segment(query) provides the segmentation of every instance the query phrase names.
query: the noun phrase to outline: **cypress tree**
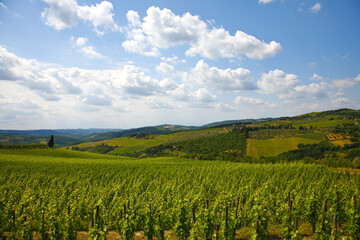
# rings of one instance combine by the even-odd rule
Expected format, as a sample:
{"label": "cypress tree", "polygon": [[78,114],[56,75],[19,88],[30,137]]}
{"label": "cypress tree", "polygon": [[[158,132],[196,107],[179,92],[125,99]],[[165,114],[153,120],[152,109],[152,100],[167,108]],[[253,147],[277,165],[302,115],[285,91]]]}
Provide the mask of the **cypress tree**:
{"label": "cypress tree", "polygon": [[55,136],[51,135],[50,139],[47,144],[47,146],[51,148],[54,147],[54,137]]}

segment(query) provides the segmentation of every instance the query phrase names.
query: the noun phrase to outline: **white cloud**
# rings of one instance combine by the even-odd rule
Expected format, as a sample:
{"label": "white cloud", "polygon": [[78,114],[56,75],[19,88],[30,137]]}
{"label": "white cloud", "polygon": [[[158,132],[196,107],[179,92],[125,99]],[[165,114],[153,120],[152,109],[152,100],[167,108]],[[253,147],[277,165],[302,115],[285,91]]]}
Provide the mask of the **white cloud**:
{"label": "white cloud", "polygon": [[294,89],[294,91],[291,91],[287,98],[317,98],[315,99],[327,97],[328,95],[327,90],[328,92],[328,84],[324,82],[320,82],[322,83],[312,83],[308,85],[296,86]]}
{"label": "white cloud", "polygon": [[260,0],[257,2],[265,4],[275,1],[276,0]]}
{"label": "white cloud", "polygon": [[94,6],[95,5],[87,6],[78,6],[78,11],[77,13],[79,18],[86,21],[90,22],[93,26],[96,33],[100,35],[104,34],[103,30],[108,29],[113,31],[117,31],[120,29],[119,28],[113,19],[113,4],[107,1],[102,1],[104,2],[98,3]]}
{"label": "white cloud", "polygon": [[91,59],[98,58],[104,58],[100,53],[96,52],[93,46],[85,46],[79,49],[80,53],[87,57]]}
{"label": "white cloud", "polygon": [[342,105],[351,103],[353,102],[349,99],[344,97],[340,98],[339,98],[332,100],[332,103],[336,105],[337,106],[342,106]]}
{"label": "white cloud", "polygon": [[184,63],[188,62],[184,59],[180,59],[176,56],[173,55],[172,57],[161,57],[161,59],[162,61],[171,63],[173,64]]}
{"label": "white cloud", "polygon": [[170,74],[174,73],[174,66],[171,65],[165,62],[161,62],[157,67],[156,65],[156,71],[160,73],[167,74],[169,75]]}
{"label": "white cloud", "polygon": [[45,9],[41,14],[42,17],[47,25],[59,30],[72,27],[76,25],[77,23],[76,21],[78,17],[77,14],[77,10],[78,6],[75,0],[44,0],[46,3],[50,5],[50,7]]}
{"label": "white cloud", "polygon": [[83,37],[80,37],[75,40],[74,41],[74,37],[71,37],[71,41],[73,42],[73,47],[75,47],[78,52],[86,57],[90,58],[91,59],[98,59],[103,58],[105,57],[96,51],[94,46],[88,45],[87,46],[88,39]]}
{"label": "white cloud", "polygon": [[310,63],[309,63],[308,67],[311,68],[315,68],[317,66],[317,62],[312,62]]}
{"label": "white cloud", "polygon": [[287,74],[281,70],[277,69],[275,70],[271,70],[267,75],[266,73],[262,74],[261,80],[258,83],[259,88],[265,93],[269,94],[274,93],[287,93],[287,92],[295,87],[297,83],[299,83],[298,77],[294,74]]}
{"label": "white cloud", "polygon": [[[78,95],[83,103],[95,105],[109,105],[113,99],[119,96],[125,98],[130,98],[157,95],[166,95],[180,87],[177,83],[170,79],[166,79],[159,81],[147,75],[142,71],[131,65],[127,65],[120,69],[116,70],[89,70],[77,68],[49,67],[43,66],[38,61],[21,58],[9,52],[4,48],[0,47],[0,80],[17,82],[18,84],[36,92],[36,94],[48,101],[59,101],[62,97],[70,95]],[[206,97],[198,93],[196,97]]]}
{"label": "white cloud", "polygon": [[82,102],[86,103],[86,104],[98,106],[104,106],[111,105],[111,98],[105,95],[100,96],[98,95],[92,94],[90,95],[85,96],[82,98]]}
{"label": "white cloud", "polygon": [[312,77],[309,79],[314,80],[323,81],[324,79],[325,78],[321,76],[315,73],[314,73]]}
{"label": "white cloud", "polygon": [[162,10],[153,6],[147,10],[147,16],[144,17],[142,22],[138,22],[139,17],[137,13],[133,11],[129,11],[127,15],[130,27],[128,30],[128,40],[122,43],[125,50],[148,56],[160,56],[159,48],[168,48],[177,45],[190,44],[190,48],[186,51],[186,55],[191,56],[199,55],[205,57],[213,59],[218,58],[232,58],[244,55],[252,59],[262,59],[271,57],[278,53],[282,49],[280,44],[273,41],[268,44],[255,38],[241,31],[237,31],[233,37],[229,32],[222,28],[210,28],[204,21],[200,20],[199,16],[194,16],[189,13],[180,16],[176,15],[170,10],[166,8]]}
{"label": "white cloud", "polygon": [[5,8],[3,9],[7,9],[7,8],[4,4],[0,2],[0,7]]}
{"label": "white cloud", "polygon": [[151,46],[150,40],[146,37],[141,29],[135,28],[128,32],[128,39],[130,39],[122,43],[123,48],[127,51],[131,52],[138,53],[145,56],[157,57],[160,56],[160,52],[159,52],[158,48]]}
{"label": "white cloud", "polygon": [[240,55],[244,55],[252,59],[263,59],[267,58],[272,57],[276,54],[282,50],[282,48],[280,44],[274,41],[273,41],[268,44],[255,38],[255,37],[245,33],[241,31],[236,32],[235,36],[231,36],[227,30],[220,28],[222,29],[213,29],[205,34],[199,35],[198,39],[186,53],[186,55],[191,56],[199,55],[205,57],[212,59],[223,58],[230,58],[239,57]]}
{"label": "white cloud", "polygon": [[127,14],[126,15],[128,21],[130,26],[131,26],[135,27],[140,25],[141,23],[140,18],[137,12],[133,11],[134,10],[129,10]]}
{"label": "white cloud", "polygon": [[194,99],[192,100],[208,103],[215,101],[216,101],[217,98],[216,95],[215,95],[211,93],[206,89],[204,88],[200,88],[202,89],[199,89],[190,96]]}
{"label": "white cloud", "polygon": [[316,13],[320,12],[320,11],[322,7],[323,6],[319,3],[316,3],[311,7],[309,9],[312,13]]}
{"label": "white cloud", "polygon": [[234,103],[239,104],[258,105],[262,105],[266,103],[261,99],[248,97],[246,97],[239,96],[235,98]]}
{"label": "white cloud", "polygon": [[85,22],[88,22],[93,25],[94,31],[99,35],[104,34],[104,30],[118,31],[120,29],[114,21],[113,18],[113,4],[107,1],[103,1],[94,5],[88,6],[86,5],[82,6],[78,5],[77,0],[42,0],[49,5],[49,8],[45,8],[41,15],[47,25],[52,27],[58,30],[74,27],[79,19]]}
{"label": "white cloud", "polygon": [[76,39],[75,44],[78,48],[79,47],[85,46],[88,40],[89,39],[82,37],[80,37]]}
{"label": "white cloud", "polygon": [[353,79],[357,82],[360,82],[360,74],[359,74]]}
{"label": "white cloud", "polygon": [[212,88],[219,89],[223,91],[229,91],[252,90],[256,88],[254,84],[252,76],[249,70],[241,68],[235,69],[220,69],[216,67],[211,67],[202,60],[200,60],[196,65],[196,67],[191,70],[190,74],[185,74],[186,81],[191,84],[195,84]]}
{"label": "white cloud", "polygon": [[337,88],[341,90],[352,87],[359,83],[360,83],[360,74],[359,74],[354,78],[336,79],[332,80],[332,86]]}
{"label": "white cloud", "polygon": [[228,104],[222,103],[217,103],[219,104],[215,104],[215,108],[216,108],[223,112],[234,112],[235,110],[236,109]]}

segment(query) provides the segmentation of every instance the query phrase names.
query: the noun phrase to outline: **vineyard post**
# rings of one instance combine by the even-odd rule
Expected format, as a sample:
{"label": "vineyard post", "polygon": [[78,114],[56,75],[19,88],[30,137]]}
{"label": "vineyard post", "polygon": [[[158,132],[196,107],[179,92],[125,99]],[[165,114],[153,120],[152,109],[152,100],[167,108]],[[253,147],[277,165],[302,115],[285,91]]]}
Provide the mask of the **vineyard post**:
{"label": "vineyard post", "polygon": [[43,232],[42,239],[44,240],[48,240],[49,238],[49,232],[48,234],[45,230],[45,232]]}
{"label": "vineyard post", "polygon": [[260,219],[256,219],[256,235],[259,235],[260,230],[259,232],[260,229],[259,220]]}
{"label": "vineyard post", "polygon": [[321,228],[324,229],[325,219],[325,214],[327,210],[327,206],[326,208],[327,204],[327,198],[325,198],[324,201],[323,209],[322,216],[322,221]]}
{"label": "vineyard post", "polygon": [[288,194],[288,203],[290,207],[291,201],[291,191],[289,191]]}
{"label": "vineyard post", "polygon": [[220,239],[219,238],[219,235],[220,225],[218,222],[216,225],[216,240]]}
{"label": "vineyard post", "polygon": [[165,239],[164,234],[164,230],[162,229],[160,229],[160,240],[164,240]]}
{"label": "vineyard post", "polygon": [[238,196],[236,204],[235,215],[235,219],[234,234],[234,238],[236,235],[236,230],[238,226],[236,225],[238,225],[237,222],[238,214],[238,210],[240,198],[240,196]]}
{"label": "vineyard post", "polygon": [[289,224],[288,222],[289,226],[289,231],[291,228],[291,222],[292,218],[291,220],[292,216],[292,208],[293,202],[294,201],[290,200],[289,209]]}
{"label": "vineyard post", "polygon": [[127,211],[126,203],[123,204],[124,208],[124,214],[125,216],[127,212],[126,209]]}
{"label": "vineyard post", "polygon": [[16,213],[14,209],[12,212],[13,220],[13,225],[15,229],[16,217]]}
{"label": "vineyard post", "polygon": [[[295,224],[294,229],[296,233],[298,229],[298,218],[299,220],[298,216],[295,216],[295,221],[294,226]],[[296,239],[298,239],[297,236]]]}
{"label": "vineyard post", "polygon": [[206,209],[209,209],[209,199],[206,199]]}
{"label": "vineyard post", "polygon": [[226,206],[225,209],[225,229],[227,235],[228,232],[228,206]]}
{"label": "vineyard post", "polygon": [[95,221],[98,222],[99,218],[99,213],[100,215],[99,210],[99,205],[97,205],[96,208],[96,214]]}
{"label": "vineyard post", "polygon": [[337,213],[334,213],[334,238],[332,239],[336,240],[337,238]]}
{"label": "vineyard post", "polygon": [[353,204],[355,210],[356,208],[356,201],[357,195],[354,195],[353,198]]}
{"label": "vineyard post", "polygon": [[316,229],[316,206],[314,203],[313,208],[313,210],[312,215],[313,219],[311,224],[312,226],[313,233],[315,233]]}
{"label": "vineyard post", "polygon": [[93,212],[90,213],[91,223],[91,228],[95,227],[94,226],[94,217]]}
{"label": "vineyard post", "polygon": [[192,210],[192,214],[193,222],[195,225],[196,221],[195,209],[193,206]]}
{"label": "vineyard post", "polygon": [[127,227],[125,230],[126,240],[130,240],[129,234],[129,230]]}
{"label": "vineyard post", "polygon": [[41,230],[44,230],[45,232],[45,210],[46,209],[42,208],[42,217],[41,226]]}
{"label": "vineyard post", "polygon": [[[152,220],[151,209],[151,202],[149,205],[149,212],[150,224],[152,224]],[[148,240],[152,240],[153,238],[152,233],[153,232],[149,231]]]}
{"label": "vineyard post", "polygon": [[68,205],[68,214],[70,217],[70,205]]}
{"label": "vineyard post", "polygon": [[240,198],[240,196],[238,196],[236,206],[235,215],[235,219],[237,219],[238,215],[238,210]]}

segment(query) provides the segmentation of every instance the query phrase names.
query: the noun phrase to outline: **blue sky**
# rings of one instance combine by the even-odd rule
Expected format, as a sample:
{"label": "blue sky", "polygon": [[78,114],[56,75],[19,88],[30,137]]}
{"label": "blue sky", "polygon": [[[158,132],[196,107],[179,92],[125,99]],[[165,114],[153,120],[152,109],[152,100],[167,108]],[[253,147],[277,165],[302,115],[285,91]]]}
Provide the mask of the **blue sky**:
{"label": "blue sky", "polygon": [[142,1],[32,0],[0,0],[0,129],[89,128],[127,128],[163,124],[199,125],[222,120],[269,117],[291,116],[309,112],[343,108],[360,109],[360,2],[356,0],[307,0],[281,0],[187,1],[150,0]]}

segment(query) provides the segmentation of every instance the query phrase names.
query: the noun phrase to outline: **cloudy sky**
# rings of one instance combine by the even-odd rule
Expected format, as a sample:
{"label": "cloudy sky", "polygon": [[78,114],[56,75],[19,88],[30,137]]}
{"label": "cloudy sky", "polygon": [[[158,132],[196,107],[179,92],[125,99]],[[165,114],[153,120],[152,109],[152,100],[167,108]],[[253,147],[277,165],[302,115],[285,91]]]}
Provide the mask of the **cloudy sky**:
{"label": "cloudy sky", "polygon": [[0,129],[89,128],[127,128],[163,124],[200,125],[216,121],[234,119],[291,116],[309,112],[341,108],[360,109],[360,2],[356,0],[234,0],[221,1],[213,0],[180,1],[158,0],[134,0],[130,1],[110,0],[0,0]]}

